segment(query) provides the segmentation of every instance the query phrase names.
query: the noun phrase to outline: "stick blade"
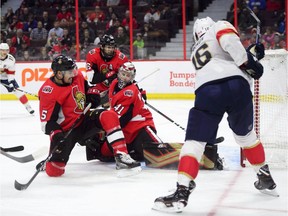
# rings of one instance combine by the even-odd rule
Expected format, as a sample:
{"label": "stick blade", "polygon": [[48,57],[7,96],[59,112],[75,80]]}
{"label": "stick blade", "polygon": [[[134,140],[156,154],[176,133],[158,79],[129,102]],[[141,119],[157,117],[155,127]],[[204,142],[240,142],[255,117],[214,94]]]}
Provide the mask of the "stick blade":
{"label": "stick blade", "polygon": [[25,184],[23,184],[19,183],[16,179],[14,182],[14,187],[15,189],[20,191],[25,190],[26,190],[29,185]]}

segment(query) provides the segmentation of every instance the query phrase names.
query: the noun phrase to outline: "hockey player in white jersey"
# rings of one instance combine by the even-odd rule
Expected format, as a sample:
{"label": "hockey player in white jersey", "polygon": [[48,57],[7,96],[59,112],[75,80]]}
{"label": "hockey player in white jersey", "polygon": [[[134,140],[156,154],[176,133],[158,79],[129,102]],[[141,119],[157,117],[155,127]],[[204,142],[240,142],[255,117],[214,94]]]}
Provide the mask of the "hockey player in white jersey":
{"label": "hockey player in white jersey", "polygon": [[[204,150],[205,144],[208,142],[213,143],[216,137],[218,126],[223,117],[224,113],[227,113],[229,126],[233,132],[236,143],[242,147],[245,155],[257,174],[257,181],[253,184],[259,191],[270,195],[279,196],[275,190],[276,185],[271,176],[268,165],[265,162],[265,155],[262,143],[257,138],[253,128],[253,106],[252,93],[250,89],[253,79],[259,79],[263,73],[263,67],[253,56],[249,51],[246,51],[240,41],[237,30],[229,22],[223,21],[214,22],[210,17],[205,18],[196,20],[193,28],[194,44],[191,57],[193,68],[196,72],[195,103],[194,107],[190,110],[189,115],[184,145],[181,150],[178,170],[177,189],[173,194],[166,196],[157,198],[154,202],[153,209],[161,211],[172,212],[181,212],[188,202],[189,195],[196,188],[195,180],[199,170],[199,161]],[[264,50],[263,45],[259,44],[255,47],[260,60],[264,56]]]}
{"label": "hockey player in white jersey", "polygon": [[0,75],[1,83],[8,91],[9,92],[13,92],[20,101],[25,107],[27,111],[31,114],[35,113],[34,112],[34,111],[31,107],[26,96],[23,92],[15,90],[15,89],[19,88],[19,86],[15,79],[15,58],[10,54],[9,53],[9,45],[6,43],[1,43],[0,46]]}

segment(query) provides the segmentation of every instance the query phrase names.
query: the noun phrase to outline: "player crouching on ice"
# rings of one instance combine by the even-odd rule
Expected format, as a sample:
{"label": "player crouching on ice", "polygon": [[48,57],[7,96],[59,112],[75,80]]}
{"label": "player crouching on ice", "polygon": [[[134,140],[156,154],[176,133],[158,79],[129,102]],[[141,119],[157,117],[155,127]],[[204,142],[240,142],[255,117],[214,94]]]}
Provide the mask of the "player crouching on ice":
{"label": "player crouching on ice", "polygon": [[[127,62],[122,64],[118,71],[117,78],[112,81],[109,90],[109,98],[111,109],[115,111],[119,117],[121,127],[123,131],[125,139],[127,143],[127,148],[129,153],[134,160],[145,161],[146,166],[154,168],[177,169],[179,159],[179,155],[182,144],[180,143],[165,143],[158,137],[152,114],[145,104],[147,99],[145,91],[139,88],[135,79],[136,73],[136,69],[133,63]],[[86,146],[87,160],[97,159],[103,162],[110,162],[114,161],[113,153],[105,141],[105,138],[101,141],[98,136],[91,136],[92,130],[91,133],[87,132],[81,144]],[[202,159],[202,164],[204,169],[216,170],[222,170],[223,166],[222,162],[217,153],[217,145],[207,144]]]}
{"label": "player crouching on ice", "polygon": [[[246,157],[257,173],[258,180],[254,183],[255,188],[261,192],[274,196],[279,196],[275,190],[276,185],[270,173],[268,165],[265,162],[265,155],[262,143],[257,137],[253,129],[253,102],[252,93],[250,89],[253,79],[259,79],[263,73],[263,67],[258,61],[254,59],[251,53],[246,51],[239,38],[237,30],[229,22],[223,21],[215,22],[209,17],[201,19],[197,19],[194,24],[193,30],[193,34],[195,41],[192,51],[191,57],[193,68],[196,72],[195,87],[195,104],[189,113],[185,141],[184,145],[181,150],[178,171],[177,189],[175,193],[167,196],[155,198],[153,209],[161,211],[172,212],[181,212],[188,202],[189,196],[196,186],[195,182],[199,169],[199,162],[204,150],[205,143],[213,141],[216,137],[218,126],[225,112],[228,116],[229,126],[233,132],[236,143],[240,145],[243,150]],[[256,51],[261,60],[264,56],[264,49],[262,45],[256,45]]]}
{"label": "player crouching on ice", "polygon": [[25,107],[27,111],[31,114],[35,113],[34,112],[34,111],[30,105],[27,97],[23,92],[19,91],[16,89],[20,87],[19,86],[15,79],[15,63],[16,63],[15,59],[9,52],[10,49],[8,44],[6,43],[1,43],[0,46],[0,72],[1,84],[6,88],[8,92],[13,92],[20,101]]}
{"label": "player crouching on ice", "polygon": [[[98,90],[88,84],[81,72],[79,74],[76,64],[72,58],[61,55],[54,59],[51,65],[54,75],[43,84],[38,93],[40,102],[40,119],[43,132],[51,137],[50,148],[51,158],[46,162],[45,170],[48,176],[54,177],[58,177],[64,174],[66,165],[72,150],[77,142],[81,142],[83,135],[88,131],[92,131],[97,137],[100,130],[106,132],[107,144],[107,148],[111,149],[112,154],[116,161],[116,170],[122,173],[126,171],[130,175],[139,173],[141,170],[141,163],[133,160],[128,153],[126,143],[117,114],[112,110],[96,109],[92,111],[88,111],[84,117],[74,128],[73,125],[76,119],[82,114],[87,104],[92,103],[91,109],[100,106],[100,96]],[[67,137],[66,134],[73,128]],[[40,163],[38,167],[42,167]]]}

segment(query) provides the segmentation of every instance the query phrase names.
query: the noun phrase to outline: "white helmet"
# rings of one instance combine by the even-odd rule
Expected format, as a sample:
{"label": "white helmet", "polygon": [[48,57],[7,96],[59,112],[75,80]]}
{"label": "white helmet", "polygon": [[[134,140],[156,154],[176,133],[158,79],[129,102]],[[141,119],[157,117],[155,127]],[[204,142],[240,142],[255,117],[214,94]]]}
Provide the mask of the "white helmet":
{"label": "white helmet", "polygon": [[215,22],[209,17],[205,17],[207,18],[197,19],[195,22],[193,28],[193,34],[194,40],[195,42],[199,40],[199,38],[203,36]]}
{"label": "white helmet", "polygon": [[131,63],[133,62],[126,62],[119,68],[118,73],[118,87],[121,89],[125,87],[128,84],[133,82],[135,77],[136,71],[135,66]]}
{"label": "white helmet", "polygon": [[3,50],[9,50],[9,45],[6,43],[1,43],[0,45],[0,49]]}

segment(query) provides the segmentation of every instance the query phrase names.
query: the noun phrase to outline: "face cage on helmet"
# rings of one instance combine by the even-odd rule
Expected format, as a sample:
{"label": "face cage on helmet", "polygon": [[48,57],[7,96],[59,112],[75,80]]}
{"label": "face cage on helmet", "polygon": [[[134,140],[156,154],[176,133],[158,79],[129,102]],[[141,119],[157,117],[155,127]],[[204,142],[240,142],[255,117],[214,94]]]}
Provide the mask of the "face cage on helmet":
{"label": "face cage on helmet", "polygon": [[[128,71],[121,71],[121,69],[118,73],[118,86],[121,90],[122,89],[128,84],[132,83],[134,79],[135,75],[135,72],[133,75],[132,72]],[[129,74],[130,76],[128,77],[127,75]]]}

